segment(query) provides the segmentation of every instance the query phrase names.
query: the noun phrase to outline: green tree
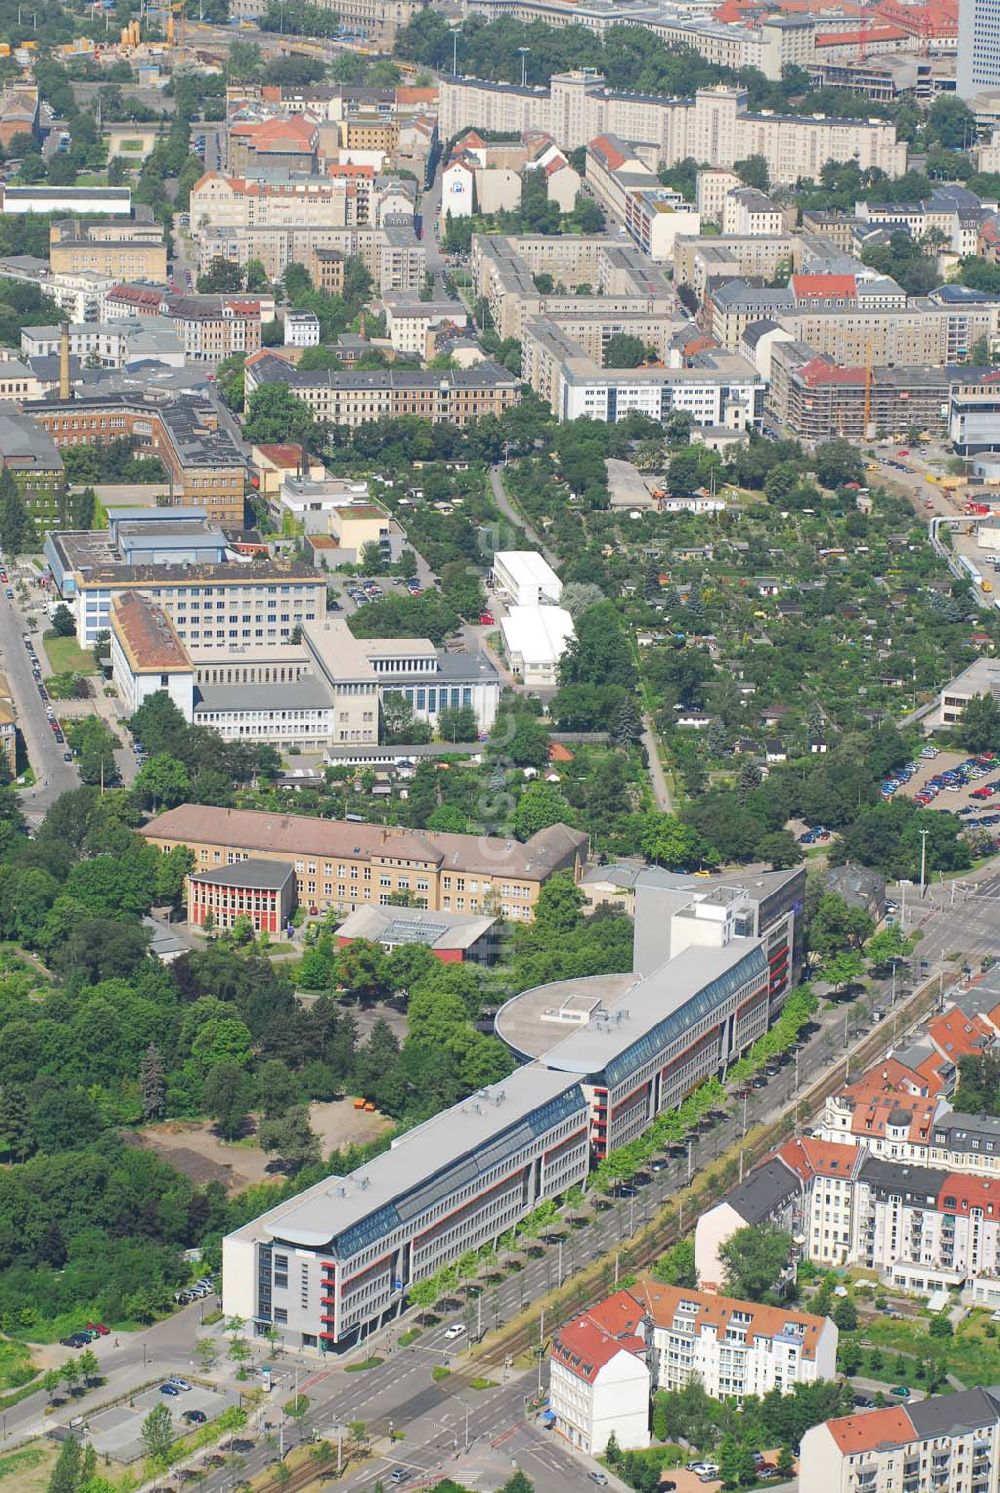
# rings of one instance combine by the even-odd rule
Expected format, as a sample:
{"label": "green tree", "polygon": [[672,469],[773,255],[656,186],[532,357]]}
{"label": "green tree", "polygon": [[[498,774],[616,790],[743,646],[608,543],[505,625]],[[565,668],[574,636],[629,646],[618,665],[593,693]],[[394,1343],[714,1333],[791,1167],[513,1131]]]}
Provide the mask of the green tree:
{"label": "green tree", "polygon": [[190,796],[191,784],[188,770],[184,763],[166,754],[161,753],[151,757],[139,768],[134,784],[134,790],[141,798],[145,806],[153,809],[170,808],[188,800]]}
{"label": "green tree", "polygon": [[645,361],[646,347],[640,338],[626,333],[616,333],[609,338],[604,350],[604,366],[611,369],[630,368],[637,368]]}
{"label": "green tree", "polygon": [[320,1159],[320,1142],[310,1126],[308,1106],[298,1104],[279,1117],[261,1121],[258,1134],[259,1144],[264,1151],[276,1153],[289,1172],[296,1173],[309,1164],[316,1162]]}
{"label": "green tree", "polygon": [[836,954],[823,963],[823,975],[835,989],[844,989],[858,982],[864,974],[864,961],[858,952],[845,950]]}
{"label": "green tree", "polygon": [[567,801],[554,785],[537,781],[529,784],[521,795],[515,807],[511,822],[515,836],[522,841],[530,839],[532,835],[552,825],[560,823],[572,824],[575,820],[575,814]]}
{"label": "green tree", "polygon": [[315,422],[310,408],[295,395],[286,383],[267,383],[254,390],[248,402],[244,425],[244,439],[255,444],[286,442],[309,445],[315,433]]}
{"label": "green tree", "polygon": [[173,1439],[173,1429],[171,1413],[164,1404],[156,1405],[143,1422],[139,1433],[145,1455],[155,1464],[165,1466]]}
{"label": "green tree", "polygon": [[751,1447],[734,1435],[729,1434],[724,1436],[718,1450],[718,1464],[723,1485],[727,1490],[750,1486],[756,1482],[756,1470]]}
{"label": "green tree", "polygon": [[99,1372],[99,1363],[96,1355],[92,1349],[88,1348],[79,1356],[78,1367],[86,1385],[97,1379]]}
{"label": "green tree", "polygon": [[774,870],[794,867],[804,861],[804,852],[791,832],[782,830],[763,836],[757,847],[757,857],[761,860],[769,863]]}
{"label": "green tree", "polygon": [[1000,704],[992,694],[974,695],[964,707],[958,730],[961,743],[966,750],[977,754],[996,749],[1000,744]]}
{"label": "green tree", "polygon": [[65,604],[60,603],[53,612],[51,617],[52,629],[57,637],[73,637],[76,630],[76,623],[73,614]]}
{"label": "green tree", "polygon": [[858,1324],[858,1313],[853,1301],[848,1297],[843,1297],[838,1299],[833,1310],[833,1319],[840,1333],[846,1333],[856,1331]]}
{"label": "green tree", "polygon": [[817,445],[814,456],[817,477],[824,487],[835,488],[850,482],[862,482],[864,475],[864,460],[856,444],[843,437],[838,437]]}
{"label": "green tree", "polygon": [[48,1493],[79,1493],[81,1478],[82,1450],[80,1442],[73,1436],[61,1443],[59,1454],[48,1483]]}
{"label": "green tree", "polygon": [[767,161],[763,155],[755,154],[734,163],[733,170],[740,178],[744,185],[754,187],[763,192],[767,192],[769,188],[769,171]]}
{"label": "green tree", "polygon": [[713,854],[698,831],[672,814],[663,813],[647,814],[640,836],[640,844],[644,855],[650,860],[671,870],[689,870],[713,858]]}
{"label": "green tree", "polygon": [[381,574],[387,565],[378,541],[372,540],[364,542],[359,559],[363,574],[369,576]]}
{"label": "green tree", "polygon": [[253,1101],[252,1083],[248,1076],[239,1065],[232,1062],[222,1061],[212,1067],[205,1078],[203,1090],[203,1100],[205,1112],[214,1119],[220,1134],[224,1139],[233,1140],[239,1137],[246,1125],[246,1118]]}
{"label": "green tree", "polygon": [[773,1289],[788,1261],[792,1243],[790,1234],[771,1223],[766,1223],[737,1230],[720,1247],[719,1254],[723,1267],[727,1295],[753,1301],[762,1301]]}

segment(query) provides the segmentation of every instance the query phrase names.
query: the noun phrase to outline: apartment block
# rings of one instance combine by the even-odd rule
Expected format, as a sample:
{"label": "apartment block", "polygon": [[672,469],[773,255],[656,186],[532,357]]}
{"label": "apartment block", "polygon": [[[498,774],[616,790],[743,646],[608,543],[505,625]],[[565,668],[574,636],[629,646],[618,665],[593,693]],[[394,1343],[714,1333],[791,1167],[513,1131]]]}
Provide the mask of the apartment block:
{"label": "apartment block", "polygon": [[270,279],[280,279],[290,262],[304,263],[312,270],[314,256],[330,250],[343,257],[356,256],[362,260],[381,294],[419,291],[426,275],[426,252],[424,244],[417,238],[411,222],[387,222],[380,227],[340,227],[271,225],[227,228],[212,226],[202,230],[198,237],[199,267],[205,272],[217,258],[245,267],[252,258],[261,260]]}
{"label": "apartment block", "polygon": [[235,297],[205,295],[172,297],[164,309],[164,315],[175,328],[184,348],[186,358],[192,362],[217,363],[237,353],[252,353],[261,347],[262,324],[259,302]]}
{"label": "apartment block", "polygon": [[[562,149],[574,149],[601,135],[619,136],[622,140],[651,142],[659,165],[674,165],[688,157],[718,168],[731,169],[735,162],[759,153],[767,160],[771,182],[790,185],[803,176],[817,179],[825,162],[857,159],[862,169],[877,167],[894,177],[906,171],[907,146],[896,139],[895,127],[879,121],[750,112],[746,90],[725,85],[697,90],[692,100],[618,93],[606,88],[604,78],[589,68],[552,76],[549,89],[525,88],[460,77],[441,77],[439,128],[444,139],[471,127],[493,131],[518,132],[529,129],[547,131]],[[702,33],[708,23],[698,21],[697,30]]]}
{"label": "apartment block", "polygon": [[723,235],[748,236],[771,236],[784,234],[786,226],[783,210],[762,192],[754,188],[741,187],[729,192],[723,202],[721,227]]}
{"label": "apartment block", "polygon": [[947,1493],[996,1493],[1000,1483],[1000,1397],[995,1390],[975,1388],[826,1421],[806,1431],[801,1443],[800,1484],[817,1493],[924,1493],[928,1488]]}
{"label": "apartment block", "polygon": [[383,418],[414,415],[436,422],[447,421],[462,427],[489,414],[497,415],[520,400],[521,380],[488,360],[472,368],[440,372],[405,370],[347,371],[313,370],[304,373],[265,349],[247,360],[245,371],[246,398],[265,383],[285,383],[313,412],[318,421],[333,425],[354,427]]}
{"label": "apartment block", "polygon": [[556,325],[538,318],[524,328],[522,376],[561,421],[584,417],[615,423],[631,410],[639,410],[660,422],[673,410],[689,411],[696,425],[723,426],[738,430],[758,428],[763,408],[764,384],[758,373],[744,358],[715,350],[700,352],[683,367],[642,367],[634,369],[610,369],[601,366],[585,355],[583,348]]}
{"label": "apartment block", "polygon": [[831,1320],[788,1308],[768,1306],[666,1285],[647,1278],[632,1289],[652,1325],[652,1377],[656,1389],[680,1390],[696,1375],[711,1398],[742,1400],[749,1395],[762,1396],[776,1389],[785,1394],[797,1384],[836,1379],[837,1328]]}
{"label": "apartment block", "polygon": [[963,371],[955,366],[875,367],[868,371],[863,365],[844,366],[798,341],[787,341],[771,349],[767,406],[776,419],[798,438],[813,444],[841,435],[856,440],[886,439],[894,432],[915,426],[941,436],[946,432],[950,392]]}

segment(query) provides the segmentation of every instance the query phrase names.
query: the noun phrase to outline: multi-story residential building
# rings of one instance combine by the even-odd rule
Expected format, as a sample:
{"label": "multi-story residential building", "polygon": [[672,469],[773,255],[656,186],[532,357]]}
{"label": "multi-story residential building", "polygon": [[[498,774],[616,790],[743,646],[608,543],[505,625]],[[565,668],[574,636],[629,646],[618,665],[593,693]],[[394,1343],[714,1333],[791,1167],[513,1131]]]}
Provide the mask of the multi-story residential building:
{"label": "multi-story residential building", "polygon": [[458,77],[441,77],[439,131],[445,139],[471,127],[498,132],[546,131],[562,149],[574,149],[601,135],[615,135],[626,141],[649,141],[655,148],[659,165],[674,165],[688,157],[716,167],[731,168],[736,161],[758,153],[766,159],[772,183],[792,184],[804,175],[817,179],[825,162],[857,159],[861,168],[876,167],[895,177],[906,171],[907,147],[896,139],[895,127],[882,122],[813,116],[806,117],[749,112],[747,91],[726,85],[698,90],[691,100],[618,93],[606,88],[603,77],[590,69],[552,76],[549,89],[525,88]]}
{"label": "multi-story residential building", "polygon": [[957,454],[965,457],[1000,450],[1000,386],[992,372],[958,379],[951,385],[947,408],[947,425],[949,438]]}
{"label": "multi-story residential building", "polygon": [[462,427],[489,414],[497,416],[520,399],[521,380],[489,360],[470,368],[441,372],[406,370],[350,371],[310,370],[305,373],[265,349],[248,359],[244,369],[246,398],[265,383],[283,383],[312,410],[318,422],[353,427],[383,418],[416,415],[436,423],[445,420]]}
{"label": "multi-story residential building", "polygon": [[577,878],[586,856],[586,836],[560,825],[540,832],[523,844],[490,837],[409,830],[294,816],[277,817],[264,812],[209,809],[187,804],[156,817],[142,831],[150,843],[165,851],[183,843],[194,852],[196,870],[256,857],[290,863],[296,870],[298,900],[308,906],[352,912],[363,904],[387,905],[394,893],[410,892],[421,906],[461,912],[500,911],[504,916],[530,922],[542,886],[554,874],[563,870]]}
{"label": "multi-story residential building", "polygon": [[260,348],[262,331],[260,304],[256,300],[225,296],[200,295],[171,298],[165,307],[164,315],[176,329],[188,360],[194,362],[217,363],[237,353],[252,353]]}
{"label": "multi-story residential building", "polygon": [[48,399],[36,405],[37,421],[46,430],[58,449],[84,444],[104,444],[121,437],[135,438],[141,449],[159,457],[167,471],[166,486],[171,506],[204,508],[213,520],[236,527],[242,527],[247,473],[246,463],[228,432],[220,428],[217,409],[194,398],[168,399],[151,392],[134,396],[123,394]]}
{"label": "multi-story residential building", "polygon": [[92,222],[80,219],[72,219],[51,225],[49,259],[51,273],[75,275],[85,271],[120,280],[141,280],[164,285],[167,278],[167,254],[162,225],[154,222],[127,221],[120,223]]}
{"label": "multi-story residential building", "polygon": [[754,188],[740,187],[729,192],[723,202],[721,227],[723,235],[742,236],[772,236],[784,234],[786,226],[783,210],[762,192]]}
{"label": "multi-story residential building", "polygon": [[704,296],[709,280],[718,281],[748,277],[772,280],[780,269],[798,270],[801,265],[803,246],[802,236],[781,231],[773,235],[728,235],[713,237],[680,235],[674,240],[673,261],[675,280],[692,285],[700,301]]}
{"label": "multi-story residential building", "polygon": [[[338,19],[346,32],[369,40],[381,50],[392,53],[397,30],[408,25],[413,16],[423,8],[421,0],[338,0]],[[233,0],[232,18],[242,20],[258,20],[266,10],[265,0]]]}
{"label": "multi-story residential building", "polygon": [[[500,336],[521,338],[526,321],[540,316],[566,324],[588,317],[597,317],[609,336],[619,329],[615,318],[633,315],[651,316],[677,324],[676,298],[667,275],[632,246],[606,237],[536,236],[509,238],[496,235],[474,235],[471,262],[478,294],[487,300],[494,325]],[[544,273],[566,288],[564,294],[540,295],[534,277]]]}
{"label": "multi-story residential building", "polygon": [[270,279],[281,279],[290,261],[306,264],[316,283],[323,288],[314,266],[315,255],[332,251],[343,257],[360,257],[381,294],[420,291],[426,272],[426,248],[415,234],[412,222],[387,221],[381,226],[336,227],[272,225],[229,228],[210,226],[198,234],[199,266],[205,272],[216,258],[244,266],[252,259],[260,259]]}
{"label": "multi-story residential building", "polygon": [[393,347],[399,352],[415,354],[422,359],[428,356],[436,334],[449,327],[463,329],[467,326],[468,318],[464,305],[458,301],[444,299],[424,301],[413,295],[405,297],[386,297],[385,302],[386,329]]}
{"label": "multi-story residential building", "polygon": [[945,1493],[996,1493],[1000,1483],[1000,1396],[993,1390],[976,1388],[826,1421],[807,1430],[801,1441],[799,1484],[817,1493],[925,1493],[928,1488]]}
{"label": "multi-story residential building", "polygon": [[287,179],[274,181],[272,172],[262,179],[228,176],[220,172],[207,173],[192,187],[190,207],[192,230],[197,237],[206,227],[237,228],[283,226],[351,227],[371,222],[375,170],[370,165],[335,166],[328,175],[302,177],[289,173]]}
{"label": "multi-story residential building", "polygon": [[319,158],[319,127],[315,119],[305,115],[294,114],[231,120],[227,133],[227,170],[235,176],[243,176],[273,169],[312,175],[316,172]]}
{"label": "multi-story residential building", "polygon": [[761,1396],[777,1389],[786,1394],[797,1384],[835,1379],[838,1332],[832,1321],[790,1308],[767,1306],[645,1280],[632,1289],[651,1325],[652,1375],[654,1387],[671,1391],[682,1388],[696,1375],[710,1397],[740,1402],[749,1395]]}
{"label": "multi-story residential building", "polygon": [[554,1418],[553,1429],[586,1455],[602,1456],[612,1435],[622,1451],[649,1447],[649,1408],[652,1380],[647,1360],[649,1353],[641,1307],[634,1294],[622,1290],[556,1331],[549,1352],[549,1408]]}
{"label": "multi-story residential building", "polygon": [[764,384],[756,369],[742,357],[713,350],[698,353],[685,367],[645,367],[610,370],[584,355],[584,349],[556,325],[539,318],[528,323],[523,334],[522,376],[561,421],[584,417],[614,423],[636,409],[659,421],[673,410],[689,411],[696,425],[721,426],[739,430],[758,428],[763,410]]}
{"label": "multi-story residential building", "polygon": [[[184,366],[185,356],[183,344],[169,324],[156,325],[151,318],[129,320],[89,321],[66,324],[69,355],[88,365],[109,368],[125,368],[137,362],[153,361],[180,368]],[[28,359],[60,356],[64,331],[60,325],[21,327],[21,350]]]}
{"label": "multi-story residential building", "polygon": [[955,367],[844,367],[799,341],[785,341],[771,349],[767,408],[795,437],[813,444],[839,436],[857,440],[882,439],[914,426],[942,436],[946,431],[949,395],[963,371]]}

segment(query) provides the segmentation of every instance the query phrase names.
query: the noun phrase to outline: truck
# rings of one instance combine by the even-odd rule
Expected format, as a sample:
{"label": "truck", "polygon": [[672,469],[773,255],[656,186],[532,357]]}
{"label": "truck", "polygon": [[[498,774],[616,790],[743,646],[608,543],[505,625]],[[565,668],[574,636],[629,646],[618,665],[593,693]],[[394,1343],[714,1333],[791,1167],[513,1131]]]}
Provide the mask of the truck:
{"label": "truck", "polygon": [[958,560],[959,566],[964,570],[971,581],[978,586],[981,584],[982,576],[974,564],[964,555],[958,555]]}

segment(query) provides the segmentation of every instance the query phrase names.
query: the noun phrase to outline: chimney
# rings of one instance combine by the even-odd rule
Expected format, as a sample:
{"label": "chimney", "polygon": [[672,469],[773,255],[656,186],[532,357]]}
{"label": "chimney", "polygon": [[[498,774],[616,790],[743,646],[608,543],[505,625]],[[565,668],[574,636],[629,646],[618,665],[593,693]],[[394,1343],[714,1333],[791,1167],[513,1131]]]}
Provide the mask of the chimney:
{"label": "chimney", "polygon": [[359,334],[362,339],[366,339],[366,311],[364,308],[360,311],[359,318]]}
{"label": "chimney", "polygon": [[61,400],[69,400],[71,396],[70,373],[70,359],[69,322],[63,322],[60,326],[60,360],[59,383],[59,395]]}

